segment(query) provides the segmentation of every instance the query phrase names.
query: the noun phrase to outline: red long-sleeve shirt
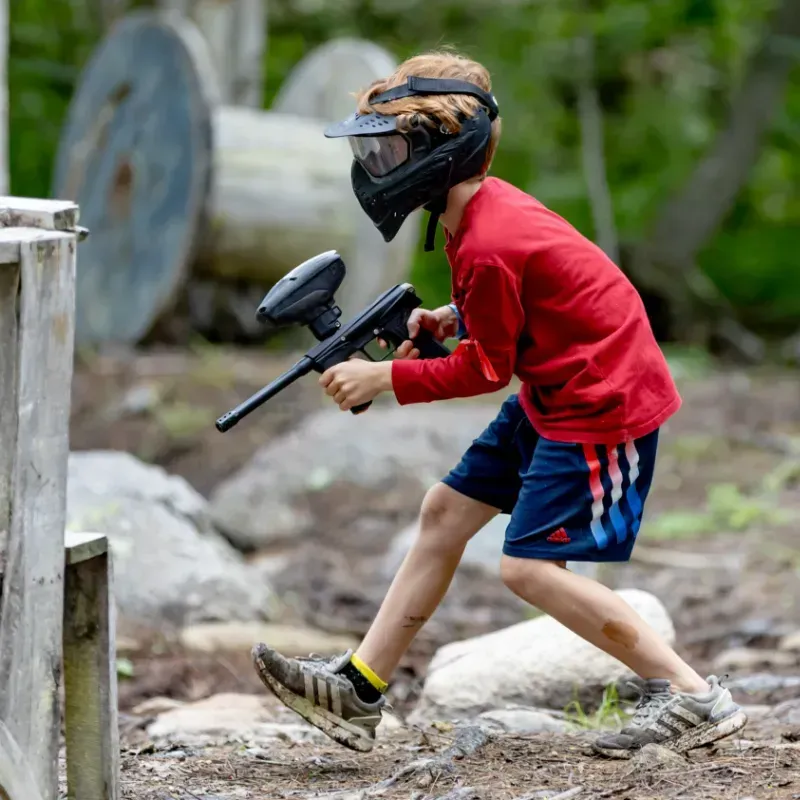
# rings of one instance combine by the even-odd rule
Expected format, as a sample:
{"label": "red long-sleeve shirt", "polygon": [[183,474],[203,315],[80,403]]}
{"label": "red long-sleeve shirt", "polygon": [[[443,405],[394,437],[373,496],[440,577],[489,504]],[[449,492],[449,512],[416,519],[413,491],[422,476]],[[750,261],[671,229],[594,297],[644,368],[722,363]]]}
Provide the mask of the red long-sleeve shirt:
{"label": "red long-sleeve shirt", "polygon": [[497,392],[516,375],[523,383],[519,399],[538,434],[555,441],[582,443],[616,443],[652,432],[677,411],[682,403],[663,355],[655,339],[640,296],[622,271],[597,247],[562,218],[525,193],[500,179],[488,178],[466,207],[458,232],[445,245],[452,272],[452,297],[468,333],[449,357],[432,360],[394,360],[392,367],[392,385],[401,405]]}

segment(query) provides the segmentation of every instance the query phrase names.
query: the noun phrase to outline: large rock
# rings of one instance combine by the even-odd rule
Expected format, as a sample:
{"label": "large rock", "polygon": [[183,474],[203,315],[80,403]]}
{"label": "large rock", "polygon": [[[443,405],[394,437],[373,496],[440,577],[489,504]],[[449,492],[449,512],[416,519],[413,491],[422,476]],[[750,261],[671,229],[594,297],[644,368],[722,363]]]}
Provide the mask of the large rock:
{"label": "large rock", "polygon": [[[502,552],[506,528],[510,519],[510,515],[500,514],[487,523],[468,543],[461,561],[461,565],[477,568],[491,575],[499,577]],[[414,523],[401,531],[394,539],[383,561],[383,573],[385,578],[390,579],[394,576],[418,534],[418,524]],[[586,562],[571,562],[567,565],[571,571],[590,577],[597,577],[597,564]]]}
{"label": "large rock", "polygon": [[156,741],[177,745],[191,745],[195,746],[236,741],[257,745],[279,738],[286,738],[298,742],[313,741],[324,744],[325,736],[300,718],[279,708],[270,698],[257,695],[220,694],[193,703],[182,705],[161,714],[147,727],[147,734]]}
{"label": "large rock", "polygon": [[[476,638],[447,645],[438,650],[431,663],[419,703],[409,721],[413,723],[437,719],[454,720],[470,718],[485,711],[515,705],[563,710],[574,698],[590,706],[598,701],[605,686],[634,676],[625,666],[576,635],[550,617],[545,616]],[[648,593],[637,590],[622,590],[616,593],[625,600],[668,642],[674,641],[674,628],[668,613],[660,601]]]}
{"label": "large rock", "polygon": [[523,707],[511,707],[484,712],[476,720],[488,727],[504,732],[522,736],[543,733],[568,733],[574,728],[567,720],[559,718],[543,710]]}
{"label": "large rock", "polygon": [[[255,747],[272,745],[278,740],[300,743],[326,744],[331,742],[324,733],[307,723],[295,713],[282,705],[271,694],[249,695],[228,693],[215,695],[193,703],[165,702],[163,697],[134,709],[134,714],[152,720],[147,725],[147,735],[161,745],[182,746],[203,746],[236,742]],[[378,730],[378,739],[386,739],[403,732],[406,727],[392,714],[386,713]]]}
{"label": "large rock", "polygon": [[69,461],[67,512],[69,530],[102,532],[109,536],[114,559],[116,602],[120,616],[144,623],[171,623],[177,625],[206,621],[263,619],[272,615],[275,601],[269,588],[214,528],[204,499],[181,478],[168,475],[163,469],[145,464],[128,453],[109,451],[71,453]]}
{"label": "large rock", "polygon": [[305,656],[311,652],[323,655],[338,654],[358,646],[358,640],[345,635],[338,635],[300,625],[286,625],[258,622],[230,622],[226,623],[206,623],[188,627],[181,632],[180,639],[182,645],[188,649],[206,653],[223,652],[249,652],[251,647],[257,642],[267,643],[274,649],[286,656]]}
{"label": "large rock", "polygon": [[422,490],[438,480],[455,465],[463,452],[497,414],[497,405],[457,404],[406,407],[375,407],[358,417],[334,409],[320,412],[306,419],[302,426],[262,448],[244,469],[218,487],[211,497],[211,510],[214,521],[234,544],[243,549],[260,548],[294,539],[309,532],[324,521],[315,518],[308,501],[309,495],[336,484],[377,491],[400,481],[411,481]]}

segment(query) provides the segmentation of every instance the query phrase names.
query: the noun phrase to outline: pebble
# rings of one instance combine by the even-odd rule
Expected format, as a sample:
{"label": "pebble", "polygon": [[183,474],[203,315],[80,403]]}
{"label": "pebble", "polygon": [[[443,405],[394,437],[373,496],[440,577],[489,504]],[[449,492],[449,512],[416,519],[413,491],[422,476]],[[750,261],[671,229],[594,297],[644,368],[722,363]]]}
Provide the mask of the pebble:
{"label": "pebble", "polygon": [[794,666],[797,662],[796,656],[789,652],[752,648],[736,648],[722,652],[714,661],[714,670],[722,674],[728,671],[748,671],[756,669]]}

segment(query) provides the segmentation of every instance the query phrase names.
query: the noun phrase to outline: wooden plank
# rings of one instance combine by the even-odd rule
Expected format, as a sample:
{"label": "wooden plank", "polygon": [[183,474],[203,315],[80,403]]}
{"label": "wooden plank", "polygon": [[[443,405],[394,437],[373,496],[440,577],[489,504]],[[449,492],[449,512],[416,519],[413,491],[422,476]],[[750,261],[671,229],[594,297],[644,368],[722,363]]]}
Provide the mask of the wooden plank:
{"label": "wooden plank", "polygon": [[106,534],[90,533],[84,533],[68,531],[65,534],[65,561],[67,566],[78,564],[104,554],[108,552],[108,540]]}
{"label": "wooden plank", "polygon": [[0,227],[0,265],[14,264],[15,265],[19,263],[20,255],[20,240],[19,229],[11,228],[4,228]]}
{"label": "wooden plank", "polygon": [[19,267],[16,265],[0,269],[0,619],[2,619],[2,589],[7,549],[7,541],[11,523],[11,477],[13,473],[17,429],[16,382],[18,350],[17,329],[17,303],[19,284]]}
{"label": "wooden plank", "polygon": [[18,228],[36,228],[57,231],[71,231],[78,225],[79,217],[79,208],[74,202],[58,200],[40,200],[22,197],[4,196],[0,198],[0,226]]}
{"label": "wooden plank", "polygon": [[63,604],[64,542],[70,396],[73,360],[76,237],[65,233],[37,231],[35,237],[23,231],[21,235],[21,286],[18,336],[19,356],[17,371],[17,430],[13,474],[6,503],[12,507],[0,624],[0,715],[29,762],[43,800],[54,800],[57,796],[57,767]]}
{"label": "wooden plank", "polygon": [[0,797],[9,800],[42,800],[41,795],[33,779],[33,774],[27,759],[5,724],[0,719]]}
{"label": "wooden plank", "polygon": [[119,754],[114,609],[110,555],[105,553],[66,567],[64,605],[64,662],[68,797],[72,800],[117,800],[119,781]]}

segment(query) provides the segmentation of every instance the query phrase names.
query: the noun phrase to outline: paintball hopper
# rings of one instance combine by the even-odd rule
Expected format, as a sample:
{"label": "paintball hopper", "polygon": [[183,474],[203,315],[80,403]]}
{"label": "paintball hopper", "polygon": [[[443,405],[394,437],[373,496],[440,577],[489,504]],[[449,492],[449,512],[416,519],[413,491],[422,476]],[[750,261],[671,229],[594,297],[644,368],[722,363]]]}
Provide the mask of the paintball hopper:
{"label": "paintball hopper", "polygon": [[336,251],[327,251],[316,256],[299,265],[277,282],[264,298],[256,313],[257,320],[272,330],[292,325],[308,326],[316,338],[321,341],[331,335],[340,325],[341,309],[335,304],[334,295],[342,283],[346,273],[345,263]]}

